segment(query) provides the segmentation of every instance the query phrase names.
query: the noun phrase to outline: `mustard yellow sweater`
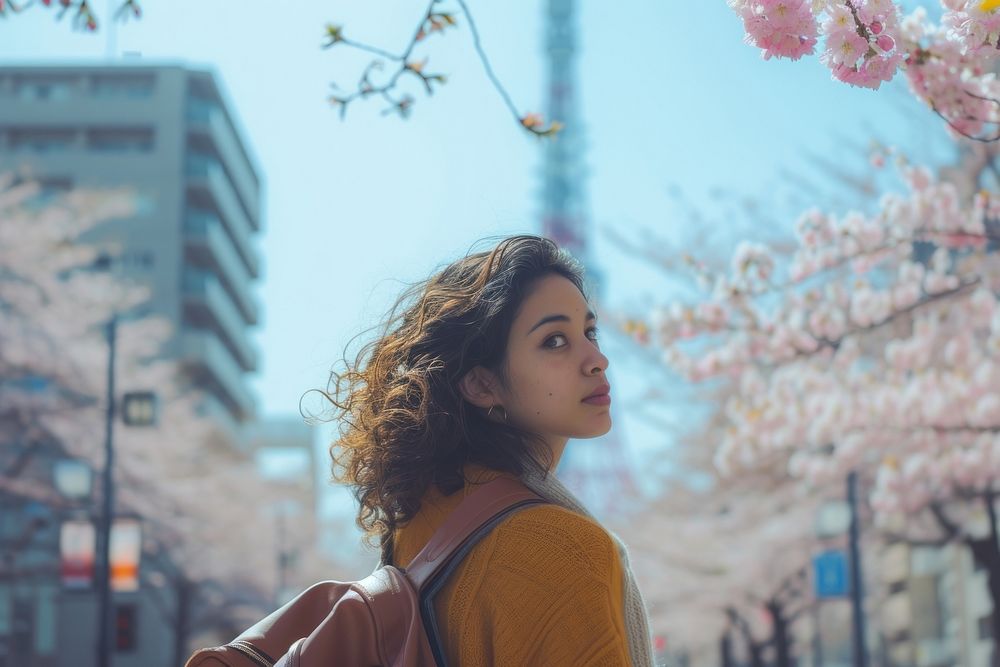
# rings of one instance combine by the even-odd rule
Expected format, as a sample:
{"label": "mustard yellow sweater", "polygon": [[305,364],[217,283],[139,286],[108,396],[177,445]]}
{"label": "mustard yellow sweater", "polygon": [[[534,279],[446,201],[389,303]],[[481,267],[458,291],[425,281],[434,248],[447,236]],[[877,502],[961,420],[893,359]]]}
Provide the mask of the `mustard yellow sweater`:
{"label": "mustard yellow sweater", "polygon": [[[629,651],[623,609],[623,572],[614,542],[598,522],[558,506],[546,504],[519,510],[487,534],[465,558],[435,599],[435,609],[450,667],[501,666],[628,666]],[[395,532],[394,565],[406,567],[458,503],[479,484],[505,473],[470,464],[465,471],[470,483],[450,496],[444,496],[432,485],[416,517]]]}

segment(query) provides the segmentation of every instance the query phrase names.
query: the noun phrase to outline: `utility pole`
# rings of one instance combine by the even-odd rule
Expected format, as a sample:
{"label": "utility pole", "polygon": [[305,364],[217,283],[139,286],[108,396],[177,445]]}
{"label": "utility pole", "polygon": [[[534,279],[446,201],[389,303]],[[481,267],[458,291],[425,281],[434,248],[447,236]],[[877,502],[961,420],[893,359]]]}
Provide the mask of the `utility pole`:
{"label": "utility pole", "polygon": [[866,635],[863,602],[864,597],[862,569],[859,542],[859,524],[857,504],[857,489],[858,483],[857,472],[852,470],[847,477],[847,496],[850,514],[849,536],[851,564],[850,570],[853,625],[853,661],[854,667],[867,667],[868,663],[865,642]]}
{"label": "utility pole", "polygon": [[103,506],[99,521],[97,535],[97,575],[96,580],[98,587],[98,634],[97,667],[110,667],[111,608],[110,540],[114,506],[113,489],[113,466],[114,462],[113,431],[115,408],[115,391],[114,382],[117,312],[106,325],[107,339],[109,351],[107,373],[105,460],[102,498]]}

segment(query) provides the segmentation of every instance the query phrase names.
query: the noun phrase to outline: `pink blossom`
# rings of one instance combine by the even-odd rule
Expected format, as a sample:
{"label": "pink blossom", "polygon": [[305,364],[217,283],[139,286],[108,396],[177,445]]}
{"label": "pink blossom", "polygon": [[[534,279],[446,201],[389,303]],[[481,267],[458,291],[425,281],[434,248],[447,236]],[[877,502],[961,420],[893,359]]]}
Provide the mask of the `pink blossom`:
{"label": "pink blossom", "polygon": [[754,269],[753,275],[761,280],[767,280],[773,271],[774,261],[767,248],[760,244],[741,242],[734,253],[732,263],[732,272],[739,277],[747,276]]}
{"label": "pink blossom", "polygon": [[829,34],[839,31],[853,30],[855,25],[853,15],[848,6],[842,2],[835,2],[827,11],[827,17],[822,26],[822,30],[825,34]]}
{"label": "pink blossom", "polygon": [[784,57],[795,60],[814,52],[818,29],[816,20],[806,0],[730,0],[730,4],[743,18],[747,42],[763,49],[763,58]]}
{"label": "pink blossom", "polygon": [[844,29],[828,34],[826,43],[828,48],[821,57],[822,61],[831,67],[844,66],[848,68],[854,68],[858,60],[868,51],[869,45],[868,41],[852,29]]}
{"label": "pink blossom", "polygon": [[902,169],[902,175],[907,181],[911,188],[917,191],[921,191],[925,190],[930,186],[934,179],[930,170],[925,167],[919,166],[915,167]]}
{"label": "pink blossom", "polygon": [[727,314],[725,308],[720,304],[713,302],[699,304],[695,309],[695,316],[711,330],[717,330],[721,328],[725,325],[727,318]]}
{"label": "pink blossom", "polygon": [[829,68],[834,78],[853,86],[877,89],[901,68],[905,70],[911,92],[947,121],[949,130],[955,136],[972,136],[982,138],[987,127],[1000,122],[1000,86],[995,81],[993,64],[1000,56],[1000,12],[980,9],[980,3],[972,0],[941,0],[945,10],[939,24],[931,24],[923,7],[918,7],[900,20],[899,1],[889,0],[728,0],[743,20],[747,42],[762,48],[764,58],[785,57],[796,59],[813,52],[820,32],[825,36],[825,46],[820,58]]}
{"label": "pink blossom", "polygon": [[942,25],[948,28],[948,36],[962,43],[963,53],[986,59],[993,59],[997,57],[995,52],[1000,34],[1000,14],[993,11],[984,11],[978,8],[978,2],[959,3],[942,17]]}
{"label": "pink blossom", "polygon": [[924,283],[924,288],[928,294],[936,294],[956,289],[958,287],[959,281],[957,277],[952,275],[944,275],[937,273],[929,273],[926,277]]}
{"label": "pink blossom", "polygon": [[994,317],[994,313],[997,312],[997,300],[994,294],[990,290],[980,286],[973,294],[968,302],[972,323],[976,326],[982,328],[989,326]]}
{"label": "pink blossom", "polygon": [[971,425],[976,426],[990,427],[1000,424],[1000,395],[994,393],[990,393],[980,398],[973,407],[968,418]]}

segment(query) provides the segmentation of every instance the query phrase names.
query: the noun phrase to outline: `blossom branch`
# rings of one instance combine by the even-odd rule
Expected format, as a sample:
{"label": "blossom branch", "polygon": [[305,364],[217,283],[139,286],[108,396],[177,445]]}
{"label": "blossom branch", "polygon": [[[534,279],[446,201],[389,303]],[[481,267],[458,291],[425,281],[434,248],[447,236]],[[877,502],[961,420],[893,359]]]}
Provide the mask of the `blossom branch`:
{"label": "blossom branch", "polygon": [[[355,92],[348,94],[336,94],[328,96],[328,101],[339,109],[341,119],[345,117],[347,106],[356,100],[378,95],[390,103],[382,114],[397,113],[402,117],[407,118],[415,101],[409,94],[394,95],[401,78],[406,73],[418,78],[428,96],[433,94],[434,86],[446,84],[446,75],[438,73],[428,75],[423,72],[427,59],[420,62],[411,60],[412,53],[417,44],[433,33],[457,26],[454,14],[435,10],[440,0],[431,0],[414,33],[402,54],[396,55],[384,49],[345,37],[342,25],[327,24],[323,48],[327,49],[339,44],[376,55],[383,60],[371,62],[365,69]],[[467,21],[473,38],[474,47],[491,83],[521,127],[536,136],[553,136],[561,129],[561,123],[552,120],[546,127],[541,115],[534,113],[520,115],[507,91],[493,71],[490,61],[482,46],[480,37],[471,12],[463,0],[457,0],[461,10]],[[384,84],[375,86],[370,77],[372,71],[383,68],[383,61],[396,63],[395,69]],[[332,89],[339,91],[339,87],[331,82]]]}
{"label": "blossom branch", "polygon": [[[72,0],[27,0],[22,3],[18,3],[13,0],[0,0],[0,17],[5,17],[9,14],[18,14],[39,3],[47,8],[57,4],[60,8],[56,20],[61,20],[67,13],[72,12],[73,17],[72,21],[74,28],[81,28],[94,33],[98,28],[98,21],[90,0],[80,0],[76,2]],[[141,18],[141,9],[138,0],[124,0],[112,16],[114,20],[127,20],[130,15],[136,18]]]}
{"label": "blossom branch", "polygon": [[893,78],[898,71],[904,71],[912,94],[945,121],[952,135],[980,142],[1000,141],[1000,131],[984,133],[985,125],[1000,125],[1000,102],[992,72],[1000,55],[1000,30],[995,14],[996,6],[972,0],[941,2],[943,10],[939,23],[932,23],[921,8],[904,15],[901,1],[847,0],[820,3],[797,0],[772,4],[763,0],[729,0],[729,4],[743,19],[746,41],[760,48],[765,59],[773,57],[795,60],[813,53],[822,36],[826,45],[819,59],[829,67],[833,78],[853,86],[876,89]]}
{"label": "blossom branch", "polygon": [[970,288],[980,284],[981,278],[976,278],[960,284],[956,287],[937,294],[929,295],[915,303],[894,311],[888,316],[882,320],[866,326],[849,329],[840,337],[836,339],[828,339],[821,337],[814,338],[819,347],[811,350],[799,350],[799,353],[785,359],[785,361],[800,357],[812,355],[825,348],[836,350],[840,348],[841,344],[850,337],[872,332],[883,327],[929,304],[970,291]]}

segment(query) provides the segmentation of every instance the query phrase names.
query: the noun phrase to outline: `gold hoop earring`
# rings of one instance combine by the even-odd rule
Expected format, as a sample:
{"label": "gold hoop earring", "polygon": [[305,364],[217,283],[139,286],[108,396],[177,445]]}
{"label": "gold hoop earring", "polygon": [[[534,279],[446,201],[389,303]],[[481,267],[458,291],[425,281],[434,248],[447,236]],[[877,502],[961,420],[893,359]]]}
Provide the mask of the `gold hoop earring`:
{"label": "gold hoop earring", "polygon": [[[503,406],[499,406],[502,411],[503,409],[503,419],[504,423],[507,423],[508,419],[507,411]],[[495,407],[499,407],[496,405],[491,405],[486,416],[490,417],[492,416],[492,412]]]}

